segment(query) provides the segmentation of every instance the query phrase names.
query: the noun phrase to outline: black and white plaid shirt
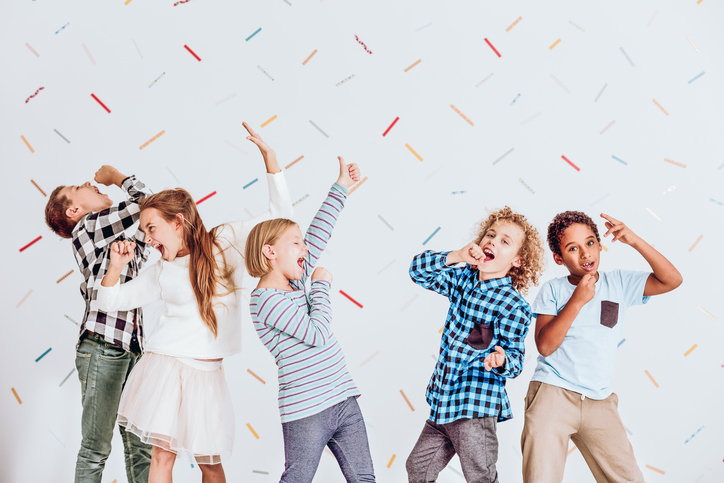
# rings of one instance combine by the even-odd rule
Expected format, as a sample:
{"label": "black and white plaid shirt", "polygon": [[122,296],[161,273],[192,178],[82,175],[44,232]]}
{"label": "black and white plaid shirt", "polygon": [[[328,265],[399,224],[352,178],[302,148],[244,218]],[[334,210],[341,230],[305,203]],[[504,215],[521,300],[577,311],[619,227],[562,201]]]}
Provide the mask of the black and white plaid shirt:
{"label": "black and white plaid shirt", "polygon": [[[108,342],[129,351],[135,327],[136,337],[141,348],[143,344],[142,310],[138,308],[130,311],[122,311],[107,313],[98,310],[96,306],[96,286],[100,284],[110,264],[110,246],[115,241],[125,239],[125,231],[137,222],[140,216],[139,201],[149,193],[144,191],[145,185],[133,176],[129,176],[122,182],[121,187],[129,196],[128,200],[99,212],[90,212],[80,220],[72,232],[72,244],[75,257],[85,281],[79,287],[86,304],[84,316],[80,329],[79,339],[87,331],[94,332]],[[136,240],[135,256],[124,268],[120,276],[120,283],[124,283],[135,277],[142,265],[148,258],[148,250],[142,240]]]}

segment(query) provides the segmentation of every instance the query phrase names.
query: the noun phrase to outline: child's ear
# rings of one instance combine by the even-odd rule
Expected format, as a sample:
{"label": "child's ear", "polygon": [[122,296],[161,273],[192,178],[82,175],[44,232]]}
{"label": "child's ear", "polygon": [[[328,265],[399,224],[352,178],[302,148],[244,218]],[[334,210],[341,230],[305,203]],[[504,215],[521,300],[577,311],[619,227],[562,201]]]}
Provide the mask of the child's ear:
{"label": "child's ear", "polygon": [[65,213],[68,218],[72,220],[76,220],[81,212],[81,208],[78,206],[71,205],[66,211]]}
{"label": "child's ear", "polygon": [[520,267],[523,263],[523,261],[521,257],[517,257],[512,263],[512,266],[517,267],[515,268]]}
{"label": "child's ear", "polygon": [[559,265],[563,265],[564,263],[562,257],[559,255],[554,253],[553,256],[554,262]]}
{"label": "child's ear", "polygon": [[174,221],[176,230],[177,229],[184,226],[184,218],[183,214],[179,213],[176,213]]}
{"label": "child's ear", "polygon": [[272,245],[266,244],[262,246],[262,253],[267,259],[271,260],[276,259],[276,254]]}

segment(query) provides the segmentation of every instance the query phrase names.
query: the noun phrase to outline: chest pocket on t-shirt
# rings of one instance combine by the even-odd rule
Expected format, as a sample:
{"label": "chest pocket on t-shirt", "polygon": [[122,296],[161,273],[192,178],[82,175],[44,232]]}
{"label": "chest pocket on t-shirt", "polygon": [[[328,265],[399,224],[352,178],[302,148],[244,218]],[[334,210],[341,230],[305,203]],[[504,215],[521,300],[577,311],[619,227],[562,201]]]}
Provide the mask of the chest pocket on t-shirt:
{"label": "chest pocket on t-shirt", "polygon": [[613,328],[617,324],[618,320],[619,304],[615,302],[605,300],[601,302],[601,311],[600,324],[609,328]]}
{"label": "chest pocket on t-shirt", "polygon": [[483,350],[489,348],[494,336],[494,330],[492,325],[475,324],[468,336],[463,342],[477,350]]}

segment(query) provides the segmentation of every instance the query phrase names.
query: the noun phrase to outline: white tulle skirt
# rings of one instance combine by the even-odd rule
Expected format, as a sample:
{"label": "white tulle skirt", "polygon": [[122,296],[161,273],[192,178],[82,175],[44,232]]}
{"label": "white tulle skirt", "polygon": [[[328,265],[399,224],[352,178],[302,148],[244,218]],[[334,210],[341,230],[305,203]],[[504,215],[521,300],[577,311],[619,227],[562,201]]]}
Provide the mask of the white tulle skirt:
{"label": "white tulle skirt", "polygon": [[235,422],[230,395],[221,362],[199,361],[146,352],[133,369],[126,382],[119,405],[117,422],[127,430],[137,435],[142,441],[175,453],[199,464],[218,464],[230,456],[234,444]]}

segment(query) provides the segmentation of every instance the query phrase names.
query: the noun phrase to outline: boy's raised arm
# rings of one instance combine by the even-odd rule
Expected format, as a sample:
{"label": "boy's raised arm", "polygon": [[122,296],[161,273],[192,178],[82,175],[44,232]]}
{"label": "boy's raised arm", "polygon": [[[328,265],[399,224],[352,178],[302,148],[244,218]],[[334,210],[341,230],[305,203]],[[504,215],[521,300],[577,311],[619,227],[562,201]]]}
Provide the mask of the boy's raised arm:
{"label": "boy's raised arm", "polygon": [[612,243],[618,240],[629,245],[639,252],[649,264],[653,272],[648,278],[645,287],[643,295],[648,296],[658,295],[669,292],[681,285],[683,278],[678,270],[674,267],[672,263],[640,237],[633,233],[634,232],[622,222],[602,213],[600,216],[607,220],[605,225],[608,230],[603,236],[606,237],[612,234],[613,236]]}

